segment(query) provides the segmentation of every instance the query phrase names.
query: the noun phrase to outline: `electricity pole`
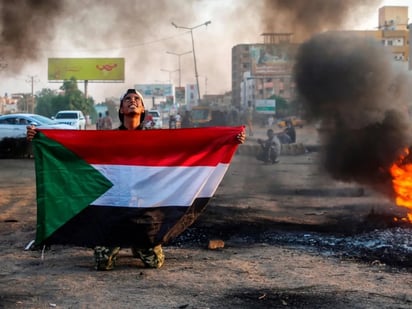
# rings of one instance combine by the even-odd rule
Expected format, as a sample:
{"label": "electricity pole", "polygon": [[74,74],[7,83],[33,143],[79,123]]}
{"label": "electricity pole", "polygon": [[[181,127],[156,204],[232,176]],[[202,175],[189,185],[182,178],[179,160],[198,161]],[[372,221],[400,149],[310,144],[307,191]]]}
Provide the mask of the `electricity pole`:
{"label": "electricity pole", "polygon": [[28,76],[29,79],[25,81],[31,84],[31,94],[30,103],[28,108],[28,112],[30,113],[34,113],[34,104],[35,106],[34,97],[34,83],[39,81],[37,77],[38,76]]}
{"label": "electricity pole", "polygon": [[192,49],[194,60],[195,75],[196,79],[198,96],[199,103],[201,99],[200,94],[199,79],[196,60],[195,50],[193,34],[193,30],[202,26],[206,26],[212,23],[210,22],[212,21],[207,21],[203,23],[193,27],[189,27],[177,26],[174,22],[170,23],[175,27],[177,28],[189,30],[191,35],[192,45]]}
{"label": "electricity pole", "polygon": [[174,55],[178,57],[178,63],[179,79],[179,89],[181,86],[181,56],[185,55],[186,54],[192,53],[192,51],[188,51],[183,53],[178,53],[167,51],[166,53]]}

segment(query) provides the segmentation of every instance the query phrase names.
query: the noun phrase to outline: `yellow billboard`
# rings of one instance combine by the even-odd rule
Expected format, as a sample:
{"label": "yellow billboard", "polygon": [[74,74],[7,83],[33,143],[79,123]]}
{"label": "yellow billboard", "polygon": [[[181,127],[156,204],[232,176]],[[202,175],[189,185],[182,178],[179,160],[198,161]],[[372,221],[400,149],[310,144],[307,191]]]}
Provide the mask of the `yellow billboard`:
{"label": "yellow billboard", "polygon": [[124,82],[125,78],[125,62],[124,58],[48,58],[48,78],[49,82],[59,82],[65,80],[69,80],[74,77],[78,81],[86,80],[92,82]]}

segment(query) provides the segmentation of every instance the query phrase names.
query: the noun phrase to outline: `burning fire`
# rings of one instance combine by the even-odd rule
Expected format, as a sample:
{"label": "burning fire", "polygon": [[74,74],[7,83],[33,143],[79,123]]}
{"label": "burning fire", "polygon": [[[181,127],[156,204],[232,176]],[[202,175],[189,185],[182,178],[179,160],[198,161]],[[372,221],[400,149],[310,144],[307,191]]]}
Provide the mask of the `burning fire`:
{"label": "burning fire", "polygon": [[409,209],[409,211],[406,218],[402,218],[402,220],[406,220],[412,223],[412,154],[410,148],[405,148],[404,151],[398,160],[391,166],[390,171],[392,178],[393,189],[396,194],[395,202],[398,206],[405,207]]}

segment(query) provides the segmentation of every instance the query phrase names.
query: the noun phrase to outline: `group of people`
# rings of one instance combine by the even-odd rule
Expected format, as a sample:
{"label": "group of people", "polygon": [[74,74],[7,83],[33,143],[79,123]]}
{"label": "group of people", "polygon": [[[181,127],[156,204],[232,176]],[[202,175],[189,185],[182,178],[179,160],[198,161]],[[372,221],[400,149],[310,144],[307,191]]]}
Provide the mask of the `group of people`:
{"label": "group of people", "polygon": [[[145,115],[146,115],[143,97],[139,92],[134,89],[128,89],[127,91],[121,99],[118,114],[120,125],[117,129],[120,130],[141,130],[145,129],[144,125]],[[159,268],[163,266],[165,259],[161,243],[148,248],[142,248],[132,247],[133,256],[140,259],[144,263],[145,267],[154,268]],[[121,248],[118,246],[107,246],[104,244],[94,247],[95,270],[112,270],[115,265],[117,256]],[[37,133],[35,126],[27,126],[27,138],[30,142]],[[244,143],[245,139],[245,133],[241,132],[236,137],[237,143]],[[104,125],[99,124],[97,129],[103,129]],[[105,116],[109,116],[108,111]],[[109,125],[113,125],[111,121]]]}
{"label": "group of people", "polygon": [[111,130],[113,126],[113,122],[111,117],[108,110],[107,112],[106,110],[104,118],[101,112],[99,113],[99,117],[96,122],[96,130]]}

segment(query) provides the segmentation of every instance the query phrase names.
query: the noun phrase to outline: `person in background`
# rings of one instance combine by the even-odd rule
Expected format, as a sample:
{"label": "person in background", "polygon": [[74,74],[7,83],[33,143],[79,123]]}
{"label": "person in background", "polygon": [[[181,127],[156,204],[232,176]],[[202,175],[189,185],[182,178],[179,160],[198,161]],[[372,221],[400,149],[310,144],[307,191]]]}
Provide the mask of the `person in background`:
{"label": "person in background", "polygon": [[253,114],[254,112],[253,107],[250,101],[248,102],[248,106],[245,112],[245,118],[246,124],[249,130],[249,135],[252,136],[253,136]]}
{"label": "person in background", "polygon": [[189,128],[193,127],[193,122],[192,117],[190,111],[186,110],[181,121],[181,128]]}
{"label": "person in background", "polygon": [[[118,113],[120,125],[117,130],[144,130],[145,108],[142,95],[134,89],[128,89],[120,101],[120,105]],[[144,263],[145,267],[152,268],[159,268],[163,266],[165,259],[162,246],[163,245],[159,244],[149,248],[145,248],[131,247],[133,256],[139,258]],[[103,244],[94,248],[95,270],[111,270],[114,268],[118,254],[121,249],[119,245],[114,247]],[[27,138],[30,142],[37,132],[35,126],[31,125],[27,127]],[[244,143],[245,139],[245,133],[243,132],[236,136],[238,143]]]}
{"label": "person in background", "polygon": [[103,113],[99,112],[99,117],[96,121],[96,130],[100,130],[102,125],[102,121],[103,119],[102,114]]}
{"label": "person in background", "polygon": [[278,157],[280,156],[281,148],[281,144],[277,136],[274,132],[273,129],[268,129],[267,132],[267,138],[266,140],[258,139],[257,141],[260,146],[261,146],[261,150],[259,154],[258,154],[256,158],[260,161],[262,161],[265,163],[272,163],[270,164],[278,163],[279,161]]}
{"label": "person in background", "polygon": [[181,126],[181,117],[180,113],[177,113],[175,117],[176,119],[176,128],[180,128]]}
{"label": "person in background", "polygon": [[271,114],[268,118],[268,129],[273,128],[274,120],[273,114],[272,116]]}
{"label": "person in background", "polygon": [[110,115],[108,110],[106,110],[105,115],[102,120],[102,125],[100,129],[103,130],[111,130],[113,125],[112,119]]}
{"label": "person in background", "polygon": [[286,122],[286,127],[284,131],[285,134],[289,136],[290,140],[290,143],[296,143],[296,131],[293,125],[292,121],[288,120]]}

